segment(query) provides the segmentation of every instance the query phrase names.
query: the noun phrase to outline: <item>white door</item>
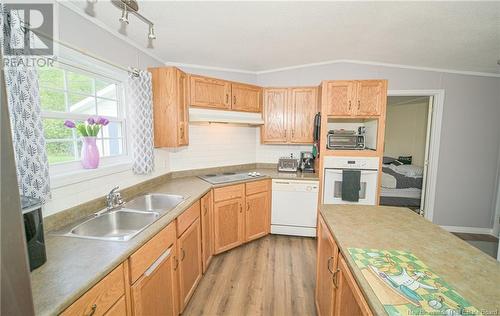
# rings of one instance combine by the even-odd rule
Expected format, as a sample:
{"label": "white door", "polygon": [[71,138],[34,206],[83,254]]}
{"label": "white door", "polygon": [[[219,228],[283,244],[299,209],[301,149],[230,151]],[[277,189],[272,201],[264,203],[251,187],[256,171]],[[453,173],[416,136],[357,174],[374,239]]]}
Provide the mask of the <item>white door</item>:
{"label": "white door", "polygon": [[353,204],[372,205],[376,205],[376,195],[378,171],[376,170],[361,170],[360,184],[361,188],[359,192],[359,202],[343,201],[342,198],[342,169],[325,169],[324,179],[323,202],[325,204]]}
{"label": "white door", "polygon": [[425,202],[427,186],[426,184],[428,168],[429,160],[429,150],[430,146],[432,118],[433,108],[433,96],[429,96],[428,115],[427,125],[426,138],[424,158],[423,175],[421,195],[420,210],[420,214],[425,217]]}

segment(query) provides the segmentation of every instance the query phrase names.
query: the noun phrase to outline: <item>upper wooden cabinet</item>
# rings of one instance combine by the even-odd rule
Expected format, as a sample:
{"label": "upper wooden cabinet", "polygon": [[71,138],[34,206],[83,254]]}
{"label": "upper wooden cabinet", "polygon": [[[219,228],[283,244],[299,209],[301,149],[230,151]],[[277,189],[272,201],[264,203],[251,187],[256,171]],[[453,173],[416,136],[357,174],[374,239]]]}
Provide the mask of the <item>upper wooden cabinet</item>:
{"label": "upper wooden cabinet", "polygon": [[325,114],[331,116],[340,116],[344,117],[361,116],[380,116],[385,110],[387,95],[387,80],[362,80],[354,81],[324,81],[323,86],[322,111],[326,112]]}
{"label": "upper wooden cabinet", "polygon": [[231,109],[231,83],[227,81],[223,80],[195,75],[190,75],[190,105],[193,106],[223,109]]}
{"label": "upper wooden cabinet", "polygon": [[188,75],[176,68],[172,67],[162,67],[160,68],[150,68],[149,70],[152,74],[153,98],[154,136],[154,143],[155,147],[176,147],[188,145],[189,141],[188,132],[189,115],[188,110]]}
{"label": "upper wooden cabinet", "polygon": [[195,75],[190,75],[190,105],[196,107],[212,108],[216,109],[240,111],[251,112],[260,112],[262,101],[262,88],[252,85],[239,83],[235,83],[223,80]]}
{"label": "upper wooden cabinet", "polygon": [[250,112],[261,112],[262,96],[262,88],[252,85],[232,83],[231,86],[232,99],[231,108],[232,110]]}
{"label": "upper wooden cabinet", "polygon": [[264,89],[264,99],[263,114],[264,124],[261,128],[261,139],[262,143],[276,144],[292,143],[307,144],[313,142],[313,135],[314,117],[318,110],[318,87],[304,87],[302,88],[268,88]]}

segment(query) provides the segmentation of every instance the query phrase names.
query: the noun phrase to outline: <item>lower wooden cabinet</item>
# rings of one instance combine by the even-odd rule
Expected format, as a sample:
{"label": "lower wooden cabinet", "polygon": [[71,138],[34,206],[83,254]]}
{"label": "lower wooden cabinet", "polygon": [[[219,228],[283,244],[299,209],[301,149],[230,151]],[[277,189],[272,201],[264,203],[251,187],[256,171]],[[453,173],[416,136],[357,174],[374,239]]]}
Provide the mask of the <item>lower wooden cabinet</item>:
{"label": "lower wooden cabinet", "polygon": [[318,241],[316,291],[315,299],[317,311],[319,316],[350,316],[373,315],[365,299],[336,244],[323,218],[320,215],[318,226]]}
{"label": "lower wooden cabinet", "polygon": [[177,240],[178,245],[179,265],[178,271],[179,281],[180,312],[182,312],[186,306],[195,290],[202,276],[202,260],[201,237],[201,228],[199,216]]}
{"label": "lower wooden cabinet", "polygon": [[202,197],[201,202],[201,218],[202,240],[202,254],[203,272],[205,273],[210,263],[213,256],[214,250],[214,241],[213,234],[214,236],[213,213],[213,207],[212,190]]}
{"label": "lower wooden cabinet", "polygon": [[246,202],[245,225],[245,241],[250,241],[264,236],[270,233],[270,180],[265,180],[246,184]]}
{"label": "lower wooden cabinet", "polygon": [[125,296],[123,296],[103,315],[106,316],[120,316],[127,315],[127,310]]}
{"label": "lower wooden cabinet", "polygon": [[214,250],[215,254],[234,248],[243,243],[244,239],[244,216],[243,211],[244,197],[238,197],[227,200],[214,202]]}
{"label": "lower wooden cabinet", "polygon": [[157,259],[131,287],[132,307],[133,315],[137,316],[142,315],[163,315],[176,316],[178,312],[175,301],[176,297],[174,293],[177,291],[176,280],[176,268],[177,262],[174,258],[176,245],[174,244]]}
{"label": "lower wooden cabinet", "polygon": [[125,282],[125,272],[122,263],[116,269],[111,272],[70,306],[60,314],[63,315],[103,315],[110,311],[114,306],[125,294]]}

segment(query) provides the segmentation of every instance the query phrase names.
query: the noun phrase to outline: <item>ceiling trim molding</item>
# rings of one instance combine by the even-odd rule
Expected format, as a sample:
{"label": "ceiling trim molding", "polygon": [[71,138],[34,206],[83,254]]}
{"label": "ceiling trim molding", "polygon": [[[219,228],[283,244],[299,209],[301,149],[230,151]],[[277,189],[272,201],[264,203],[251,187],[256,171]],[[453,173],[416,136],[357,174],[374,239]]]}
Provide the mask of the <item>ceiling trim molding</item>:
{"label": "ceiling trim molding", "polygon": [[55,0],[57,4],[61,5],[68,9],[72,11],[99,27],[106,31],[117,38],[123,41],[137,49],[150,57],[155,59],[162,64],[167,64],[163,59],[147,49],[147,48],[141,46],[128,37],[119,33],[115,30],[111,29],[111,28],[101,21],[88,15],[80,8],[76,5],[70,1],[64,0]]}
{"label": "ceiling trim molding", "polygon": [[202,69],[219,71],[230,72],[246,74],[256,75],[259,73],[255,71],[237,69],[212,66],[208,66],[193,64],[184,63],[170,62],[166,62],[165,65],[168,66],[184,67]]}
{"label": "ceiling trim molding", "polygon": [[358,64],[396,68],[416,70],[427,71],[456,74],[467,75],[490,77],[500,77],[500,74],[492,73],[479,72],[467,71],[456,70],[441,68],[426,67],[420,66],[415,66],[400,64],[396,64],[380,62],[372,61],[367,61],[344,59],[339,59],[335,60],[331,60],[322,62],[312,63],[279,68],[260,71],[256,71],[257,75],[284,71],[302,68],[342,63]]}
{"label": "ceiling trim molding", "polygon": [[388,63],[373,61],[368,61],[345,59],[337,59],[314,63],[309,63],[285,67],[256,71],[241,69],[229,68],[174,62],[169,62],[158,56],[146,48],[139,45],[128,37],[109,27],[101,21],[86,14],[76,5],[70,1],[64,0],[54,0],[59,4],[67,8],[81,16],[92,23],[105,30],[117,38],[120,39],[149,56],[155,59],[164,65],[195,68],[212,70],[248,74],[259,75],[297,69],[331,64],[346,63],[396,68],[445,73],[464,75],[500,78],[500,74],[494,73],[468,71],[440,68],[427,67]]}

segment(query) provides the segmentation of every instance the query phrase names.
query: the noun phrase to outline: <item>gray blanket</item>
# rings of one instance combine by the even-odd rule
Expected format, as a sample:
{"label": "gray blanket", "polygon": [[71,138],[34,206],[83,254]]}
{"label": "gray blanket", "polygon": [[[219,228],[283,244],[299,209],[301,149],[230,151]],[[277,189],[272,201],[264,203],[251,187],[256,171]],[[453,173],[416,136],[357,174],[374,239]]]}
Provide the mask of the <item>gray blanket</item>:
{"label": "gray blanket", "polygon": [[422,189],[422,185],[423,179],[422,177],[413,178],[415,177],[408,177],[402,174],[396,172],[390,168],[388,167],[384,167],[383,165],[383,172],[390,175],[395,177],[396,179],[396,188],[398,189],[411,188],[415,188]]}

